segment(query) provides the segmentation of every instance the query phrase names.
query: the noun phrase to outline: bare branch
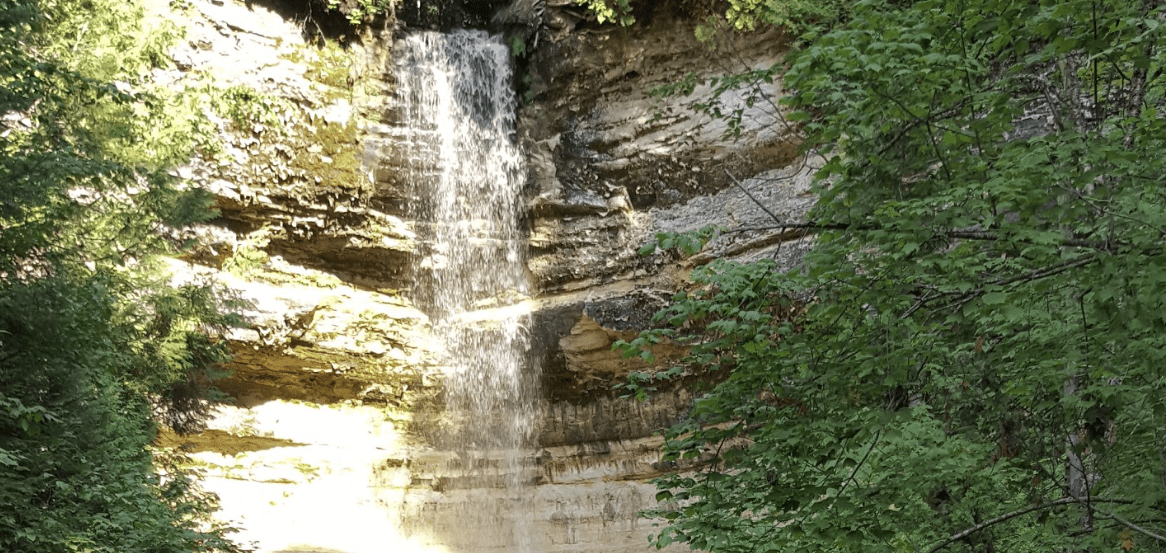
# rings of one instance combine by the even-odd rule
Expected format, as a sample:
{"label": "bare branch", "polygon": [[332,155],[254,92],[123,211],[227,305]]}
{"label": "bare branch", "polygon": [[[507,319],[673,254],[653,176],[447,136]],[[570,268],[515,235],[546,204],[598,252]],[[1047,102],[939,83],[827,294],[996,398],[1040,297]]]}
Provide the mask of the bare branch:
{"label": "bare branch", "polygon": [[781,219],[778,217],[756,198],[752,195],[750,191],[743,186],[739,180],[726,170],[725,169],[725,174],[733,181],[735,185],[743,191],[749,199],[753,201],[753,202],[776,222],[780,223]]}
{"label": "bare branch", "polygon": [[[1059,506],[1081,503],[1086,502],[1084,498],[1065,497],[1060,499],[1020,509],[1003,514],[970,527],[950,536],[940,543],[930,549],[925,553],[934,553],[961,539],[992,526],[1026,514]],[[1133,504],[1133,500],[1121,499],[1109,499],[1091,498],[1090,503],[1102,503]]]}

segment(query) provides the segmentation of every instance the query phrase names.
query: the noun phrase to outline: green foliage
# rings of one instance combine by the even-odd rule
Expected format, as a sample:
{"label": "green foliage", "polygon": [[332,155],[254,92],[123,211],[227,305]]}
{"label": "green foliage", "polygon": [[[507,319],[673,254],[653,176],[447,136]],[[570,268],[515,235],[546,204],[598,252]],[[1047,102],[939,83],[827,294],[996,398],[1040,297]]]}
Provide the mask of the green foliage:
{"label": "green foliage", "polygon": [[715,262],[693,272],[694,286],[657,317],[662,327],[622,346],[632,356],[662,340],[691,344],[690,361],[666,373],[641,375],[638,386],[650,388],[652,378],[718,373],[723,382],[693,403],[688,420],[667,432],[667,456],[683,470],[658,480],[660,507],[651,513],[666,523],[655,545],[680,541],[708,551],[969,551],[1166,550],[1166,371],[1166,267],[1161,243],[1166,221],[1163,101],[1163,8],[1157,4],[1102,1],[927,0],[913,3],[861,2],[849,22],[794,55],[786,80],[811,146],[830,156],[818,179],[819,200],[809,217],[821,231],[802,268],[782,273],[769,262]]}
{"label": "green foliage", "polygon": [[[206,335],[158,328],[167,314],[159,312],[154,326],[128,331],[118,327],[129,323],[115,311],[118,302],[108,283],[83,276],[68,279],[60,276],[22,284],[7,283],[0,291],[0,326],[6,339],[0,350],[0,453],[0,543],[6,551],[70,551],[82,546],[92,551],[127,552],[230,550],[232,546],[217,535],[196,530],[209,505],[186,475],[172,472],[165,482],[156,478],[147,447],[153,438],[150,396],[141,387],[165,394],[177,388],[165,374],[199,358],[181,353],[174,341],[182,337],[198,342]],[[201,350],[221,361],[223,353],[213,346]]]}
{"label": "green foliage", "polygon": [[[695,31],[698,39],[710,44],[719,31],[726,28],[738,31],[754,31],[760,25],[780,27],[795,37],[809,31],[827,28],[846,18],[853,0],[728,0],[726,4],[710,2],[696,2],[716,5],[718,9],[724,9],[724,16],[710,16]],[[613,22],[626,27],[636,23],[631,4],[632,0],[574,0],[578,4],[584,6],[595,15],[599,23]]]}
{"label": "green foliage", "polygon": [[167,109],[186,101],[151,92],[146,75],[168,62],[164,54],[175,31],[168,27],[145,29],[138,4],[109,0],[0,0],[0,239],[0,549],[7,551],[168,552],[234,550],[219,530],[202,527],[213,499],[195,489],[188,475],[171,470],[163,480],[156,475],[149,447],[154,435],[154,413],[181,431],[198,426],[206,390],[227,357],[226,346],[212,337],[236,319],[220,314],[210,290],[200,286],[168,287],[153,262],[158,255],[179,250],[168,230],[210,217],[210,197],[203,191],[181,189],[166,172],[175,163],[189,158],[201,135],[185,118],[173,118]]}
{"label": "green foliage", "polygon": [[630,4],[630,0],[574,0],[578,4],[587,7],[591,12],[595,14],[599,23],[613,22],[625,27],[633,25],[635,21]]}
{"label": "green foliage", "polygon": [[287,132],[286,123],[298,109],[286,99],[263,94],[247,86],[238,85],[222,90],[215,91],[213,103],[216,112],[230,119],[237,130],[261,135],[269,130],[280,136],[285,136]]}
{"label": "green foliage", "polygon": [[525,56],[527,52],[526,47],[526,43],[522,35],[511,35],[507,40],[511,52],[511,56],[517,58]]}
{"label": "green foliage", "polygon": [[325,91],[326,96],[340,97],[339,91],[351,89],[355,83],[348,81],[351,75],[350,68],[353,62],[351,53],[345,49],[344,45],[338,41],[327,40],[320,36],[313,47],[297,48],[286,54],[286,58],[295,63],[307,67],[304,76],[309,79],[326,85],[337,90]]}
{"label": "green foliage", "polygon": [[233,274],[244,277],[251,275],[266,263],[269,259],[264,249],[269,243],[271,234],[270,228],[265,227],[249,234],[245,240],[237,244],[232,254],[223,264],[222,269]]}
{"label": "green foliage", "polygon": [[644,245],[637,251],[641,255],[649,255],[656,252],[657,248],[665,250],[675,249],[683,255],[688,256],[696,255],[711,240],[716,236],[718,229],[713,226],[707,226],[695,231],[679,232],[665,232],[657,233],[654,241]]}
{"label": "green foliage", "polygon": [[378,16],[393,12],[394,7],[398,0],[327,0],[328,9],[344,13],[350,23],[355,26],[370,22]]}
{"label": "green foliage", "polygon": [[721,28],[725,27],[737,31],[754,31],[760,24],[782,28],[795,37],[807,32],[822,28],[827,28],[845,19],[853,2],[849,0],[730,0],[723,19],[711,18],[696,30],[697,37],[705,42],[711,41]]}

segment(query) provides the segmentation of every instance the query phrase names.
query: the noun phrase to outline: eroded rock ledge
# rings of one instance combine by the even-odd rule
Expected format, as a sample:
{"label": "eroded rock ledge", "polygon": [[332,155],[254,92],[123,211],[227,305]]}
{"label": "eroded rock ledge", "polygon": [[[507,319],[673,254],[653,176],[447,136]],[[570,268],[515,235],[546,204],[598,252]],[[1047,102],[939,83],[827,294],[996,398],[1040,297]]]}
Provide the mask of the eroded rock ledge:
{"label": "eroded rock ledge", "polygon": [[[528,58],[518,78],[526,92],[517,133],[529,157],[525,197],[530,273],[537,294],[521,301],[531,312],[531,363],[541,371],[544,394],[538,449],[521,452],[523,478],[536,484],[527,497],[508,497],[496,482],[467,477],[466,461],[432,448],[425,429],[442,418],[442,343],[409,297],[417,236],[404,208],[410,196],[396,168],[409,149],[393,140],[390,63],[395,26],[390,22],[337,43],[307,31],[292,2],[193,0],[186,15],[173,15],[186,30],[185,42],[172,53],[176,68],[156,77],[175,86],[208,86],[244,105],[252,117],[207,117],[222,138],[221,148],[193,161],[179,176],[214,193],[220,218],[187,233],[201,244],[174,266],[179,279],[214,281],[251,324],[226,336],[236,357],[222,389],[232,397],[202,436],[165,441],[192,450],[226,510],[261,551],[477,550],[504,547],[516,538],[489,534],[524,501],[536,518],[508,526],[527,530],[536,551],[639,551],[650,528],[635,515],[655,501],[648,479],[674,467],[660,462],[658,430],[683,418],[693,397],[681,384],[642,403],[618,397],[611,386],[643,363],[611,351],[612,342],[634,337],[684,284],[689,269],[718,255],[744,259],[771,256],[783,267],[796,267],[809,238],[782,230],[772,218],[800,222],[813,199],[807,186],[816,161],[797,157],[798,134],[775,107],[782,91],[778,83],[759,83],[748,92],[722,95],[726,108],[743,110],[738,135],[725,140],[726,125],[692,107],[713,100],[713,87],[698,82],[687,97],[655,98],[648,91],[694,73],[703,79],[780,63],[785,41],[776,31],[728,38],[713,52],[693,38],[693,25],[666,2],[659,13],[637,13],[641,23],[627,30],[595,26],[564,0],[545,1],[538,44],[527,34]],[[670,251],[643,257],[635,251],[658,232],[683,231],[707,225],[734,229],[710,244],[710,253],[683,260]],[[660,364],[676,361],[685,353],[679,349],[657,351]],[[419,12],[410,16],[427,26],[448,23]]]}

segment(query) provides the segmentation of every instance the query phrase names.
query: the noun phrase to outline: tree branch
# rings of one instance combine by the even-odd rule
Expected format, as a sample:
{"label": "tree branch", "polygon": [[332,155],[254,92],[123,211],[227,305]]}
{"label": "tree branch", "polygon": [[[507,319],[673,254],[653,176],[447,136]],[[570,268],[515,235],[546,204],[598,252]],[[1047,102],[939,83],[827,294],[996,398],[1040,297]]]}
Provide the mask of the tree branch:
{"label": "tree branch", "polygon": [[[893,228],[835,223],[821,223],[811,222],[803,223],[779,222],[775,225],[748,227],[726,230],[723,234],[789,229],[826,230],[871,231],[896,231]],[[932,233],[950,238],[983,241],[1002,241],[1008,239],[994,232],[953,229],[929,229]],[[1114,246],[1128,246],[1129,244],[1119,242],[1096,240],[1089,240],[1078,238],[1065,238],[1054,244],[1059,246],[1087,248],[1106,251]],[[1029,240],[1016,240],[1021,243],[1033,243]],[[773,214],[766,209],[766,213],[774,218]],[[750,196],[756,203],[757,200]]]}
{"label": "tree branch", "polygon": [[[1096,254],[1088,254],[1024,273],[1005,278],[998,278],[988,282],[990,285],[1005,286],[1018,283],[1029,282],[1052,276],[1093,263],[1101,258]],[[963,294],[947,306],[954,310],[982,295],[985,291],[982,286]],[[942,293],[923,298],[906,311],[900,318],[904,319],[930,301],[950,294]]]}
{"label": "tree branch", "polygon": [[747,197],[751,200],[777,223],[781,223],[781,219],[778,217],[756,198],[751,194],[749,190],[744,187],[739,180],[735,177],[726,169],[725,174],[732,180],[735,185],[745,193]]}
{"label": "tree branch", "polygon": [[1107,518],[1113,520],[1130,529],[1138,532],[1148,537],[1155,539],[1159,541],[1166,542],[1166,537],[1148,530],[1121,517],[1115,514],[1094,509],[1094,512],[1104,518]]}
{"label": "tree branch", "polygon": [[848,478],[840,488],[837,494],[837,497],[841,497],[843,493],[849,485],[855,482],[855,478],[860,468],[864,465],[878,443],[881,437],[881,431],[876,431],[874,438],[863,457],[852,470]]}
{"label": "tree branch", "polygon": [[[992,526],[1026,514],[1059,506],[1086,502],[1084,498],[1065,497],[1063,498],[1009,512],[975,525],[950,536],[939,544],[930,549],[925,553],[935,553],[949,545],[970,535]],[[1091,498],[1090,503],[1104,503],[1133,504],[1133,500],[1121,499],[1107,499]]]}

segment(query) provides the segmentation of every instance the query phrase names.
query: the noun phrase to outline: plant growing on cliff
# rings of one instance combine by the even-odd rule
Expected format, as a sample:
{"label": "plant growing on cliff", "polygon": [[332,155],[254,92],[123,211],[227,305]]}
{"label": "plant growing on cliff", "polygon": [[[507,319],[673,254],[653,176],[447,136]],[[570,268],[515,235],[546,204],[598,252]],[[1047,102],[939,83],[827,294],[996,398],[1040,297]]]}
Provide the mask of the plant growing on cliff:
{"label": "plant growing on cliff", "polygon": [[[727,28],[739,31],[751,31],[761,26],[781,27],[795,37],[818,26],[827,27],[846,18],[853,0],[728,0],[727,3],[701,0],[682,2],[683,9],[693,14],[713,12],[718,14],[705,17],[704,23],[696,28],[696,36],[705,42],[710,42],[720,29]],[[599,23],[615,23],[622,26],[631,26],[636,22],[632,0],[574,0],[578,4],[585,7],[594,14]]]}
{"label": "plant growing on cliff", "polygon": [[343,13],[351,24],[355,26],[367,23],[379,16],[392,13],[399,0],[327,0],[327,6],[331,10]]}
{"label": "plant growing on cliff", "polygon": [[631,6],[631,0],[575,0],[577,4],[584,6],[594,13],[599,23],[613,22],[623,26],[631,26],[635,21]]}
{"label": "plant growing on cliff", "polygon": [[785,78],[811,146],[827,156],[808,223],[774,220],[774,227],[816,230],[816,244],[799,269],[780,273],[771,262],[715,262],[693,272],[694,288],[657,317],[663,328],[643,334],[639,346],[666,339],[691,343],[692,357],[682,371],[721,371],[724,381],[693,403],[688,420],[667,432],[667,454],[682,470],[657,480],[661,507],[651,512],[667,524],[653,540],[660,547],[678,541],[708,551],[1166,551],[1166,350],[1165,161],[1166,131],[1162,6],[1158,2],[935,0],[907,3],[860,2],[849,22],[797,53]]}
{"label": "plant growing on cliff", "polygon": [[223,262],[222,269],[226,271],[241,277],[248,277],[260,269],[269,259],[265,249],[270,241],[271,229],[266,226],[247,235],[245,239],[236,243],[232,254]]}
{"label": "plant growing on cliff", "polygon": [[218,113],[231,120],[238,131],[260,135],[271,129],[279,136],[286,136],[288,123],[298,115],[298,109],[289,100],[261,93],[247,86],[239,85],[215,91],[216,96],[213,105]]}
{"label": "plant growing on cliff", "polygon": [[130,552],[234,550],[218,531],[207,531],[202,525],[211,499],[199,493],[185,474],[171,469],[163,479],[155,472],[149,447],[154,434],[154,411],[182,430],[204,407],[201,394],[228,352],[212,335],[233,320],[217,311],[216,302],[205,287],[165,287],[153,259],[178,247],[167,230],[210,216],[208,195],[179,187],[167,173],[174,162],[188,158],[194,146],[191,130],[167,114],[167,100],[150,93],[145,76],[167,61],[164,53],[174,32],[165,26],[152,31],[141,24],[141,8],[137,4],[113,0],[59,1],[0,0],[0,550],[50,552]]}

